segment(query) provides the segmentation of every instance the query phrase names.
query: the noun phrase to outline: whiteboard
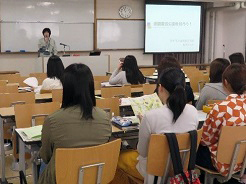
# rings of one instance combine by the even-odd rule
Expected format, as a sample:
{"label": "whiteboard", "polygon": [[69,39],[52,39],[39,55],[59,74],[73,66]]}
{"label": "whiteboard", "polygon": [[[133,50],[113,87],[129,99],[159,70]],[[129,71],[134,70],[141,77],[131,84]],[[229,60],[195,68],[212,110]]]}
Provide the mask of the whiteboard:
{"label": "whiteboard", "polygon": [[20,52],[20,50],[24,50],[27,52],[38,52],[38,43],[39,39],[43,37],[42,32],[43,28],[48,27],[51,29],[51,37],[55,40],[57,47],[57,51],[63,51],[63,46],[59,45],[62,43],[69,45],[71,51],[88,51],[93,50],[93,23],[77,24],[70,24],[48,23],[1,23],[1,51],[4,52],[9,49],[12,52]]}
{"label": "whiteboard", "polygon": [[144,48],[144,20],[97,20],[97,48],[100,49],[140,49]]}
{"label": "whiteboard", "polygon": [[94,23],[94,0],[52,0],[48,1],[38,0],[2,0],[0,5],[1,9],[1,19],[4,21],[24,21],[28,22],[32,21],[49,22],[60,22],[60,21],[72,23],[82,22],[85,23]]}

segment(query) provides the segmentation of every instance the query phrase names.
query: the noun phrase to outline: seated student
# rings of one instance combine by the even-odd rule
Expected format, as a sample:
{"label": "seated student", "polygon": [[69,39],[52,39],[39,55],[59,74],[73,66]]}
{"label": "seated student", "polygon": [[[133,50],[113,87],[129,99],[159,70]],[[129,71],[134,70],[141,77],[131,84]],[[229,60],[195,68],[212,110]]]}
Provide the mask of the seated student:
{"label": "seated student", "polygon": [[125,57],[124,61],[120,61],[118,68],[113,72],[109,80],[109,82],[111,85],[122,84],[120,85],[129,84],[142,84],[146,82],[142,73],[139,69],[137,63],[137,61],[135,57],[131,55],[129,55]]}
{"label": "seated student", "polygon": [[58,89],[62,89],[61,79],[64,71],[64,67],[62,62],[60,58],[58,56],[54,55],[49,58],[47,64],[47,77],[43,82],[41,88],[41,90],[47,90]]}
{"label": "seated student", "polygon": [[[152,110],[146,113],[142,119],[140,126],[139,133],[139,140],[137,148],[139,154],[133,151],[131,152],[125,152],[120,155],[119,168],[124,168],[124,157],[127,160],[135,160],[136,167],[129,167],[125,172],[136,177],[140,179],[144,179],[146,184],[148,182],[148,178],[146,172],[148,149],[151,134],[176,133],[184,133],[192,130],[197,129],[198,123],[198,115],[197,111],[194,106],[186,103],[185,84],[185,77],[183,73],[180,69],[174,68],[170,68],[165,70],[164,70],[160,77],[160,85],[158,89],[159,96],[164,105],[160,108]],[[137,164],[137,160],[139,161]]]}
{"label": "seated student", "polygon": [[234,53],[230,55],[229,58],[231,62],[232,65],[234,63],[245,64],[245,60],[243,54],[241,53]]}
{"label": "seated student", "polygon": [[210,83],[206,84],[205,85],[203,89],[202,88],[201,93],[197,102],[196,107],[198,110],[202,110],[203,109],[203,105],[206,105],[208,102],[208,100],[224,100],[227,96],[227,94],[223,87],[222,82],[222,75],[225,70],[230,64],[230,62],[226,59],[220,58],[218,58],[211,62],[210,67],[210,72],[209,76],[210,80]]}
{"label": "seated student", "polygon": [[55,174],[55,150],[58,148],[75,148],[99,145],[108,142],[111,135],[112,127],[107,113],[102,109],[95,107],[96,103],[94,91],[94,83],[92,73],[89,67],[83,64],[72,64],[65,69],[62,83],[63,85],[63,100],[61,109],[46,118],[43,126],[42,135],[42,146],[40,151],[40,155],[44,162],[48,164],[39,179],[39,184],[50,184],[56,183]]}
{"label": "seated student", "polygon": [[[180,64],[176,58],[171,56],[167,56],[169,57],[164,57],[160,62],[158,66],[158,76],[160,76],[161,72],[166,69],[169,68],[174,67],[172,68],[177,68],[181,69],[181,65]],[[187,103],[193,104],[194,100],[194,96],[193,91],[190,85],[185,85],[185,89],[187,98]],[[159,85],[157,83],[157,87],[155,91],[156,92],[158,93],[158,89],[157,89]]]}
{"label": "seated student", "polygon": [[[246,66],[242,66],[241,64],[232,64],[227,68],[223,74],[223,85],[229,95],[224,101],[220,103],[215,105],[209,114],[203,126],[203,132],[201,142],[197,154],[197,158],[196,163],[201,166],[210,169],[219,171],[221,174],[225,175],[228,173],[229,165],[227,164],[217,162],[216,158],[218,142],[222,126],[246,126]],[[238,165],[234,171],[238,171]],[[237,108],[234,107],[237,106]]]}

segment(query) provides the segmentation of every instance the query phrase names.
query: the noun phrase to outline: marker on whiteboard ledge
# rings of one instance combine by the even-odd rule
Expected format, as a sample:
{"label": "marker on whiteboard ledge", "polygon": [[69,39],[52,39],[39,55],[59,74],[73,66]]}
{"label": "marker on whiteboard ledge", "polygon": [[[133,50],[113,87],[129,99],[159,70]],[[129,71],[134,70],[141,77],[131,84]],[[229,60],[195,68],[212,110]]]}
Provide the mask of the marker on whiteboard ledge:
{"label": "marker on whiteboard ledge", "polygon": [[27,52],[24,50],[20,50],[20,52]]}

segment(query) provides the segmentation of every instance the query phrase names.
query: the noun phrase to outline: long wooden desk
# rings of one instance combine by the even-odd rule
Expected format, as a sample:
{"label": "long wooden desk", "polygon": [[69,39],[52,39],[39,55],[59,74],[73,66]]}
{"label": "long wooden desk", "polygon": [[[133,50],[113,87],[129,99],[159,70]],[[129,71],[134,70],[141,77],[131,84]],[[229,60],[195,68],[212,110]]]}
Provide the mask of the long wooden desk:
{"label": "long wooden desk", "polygon": [[[38,100],[45,100],[52,99],[52,94],[50,93],[46,93],[42,94],[35,94],[35,99]],[[137,88],[131,88],[131,93],[134,93],[143,92],[143,88],[141,87]],[[101,94],[101,90],[95,90],[95,95],[100,96]]]}

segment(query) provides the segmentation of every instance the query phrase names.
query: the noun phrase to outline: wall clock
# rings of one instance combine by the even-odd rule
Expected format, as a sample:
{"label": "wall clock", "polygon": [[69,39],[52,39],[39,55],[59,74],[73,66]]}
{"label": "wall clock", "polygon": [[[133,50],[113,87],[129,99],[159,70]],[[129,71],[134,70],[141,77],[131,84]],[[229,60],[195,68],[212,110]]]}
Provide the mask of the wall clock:
{"label": "wall clock", "polygon": [[119,15],[123,18],[125,18],[125,19],[130,17],[132,14],[132,8],[130,6],[124,5],[120,7],[119,11]]}

